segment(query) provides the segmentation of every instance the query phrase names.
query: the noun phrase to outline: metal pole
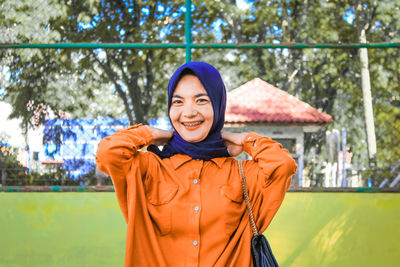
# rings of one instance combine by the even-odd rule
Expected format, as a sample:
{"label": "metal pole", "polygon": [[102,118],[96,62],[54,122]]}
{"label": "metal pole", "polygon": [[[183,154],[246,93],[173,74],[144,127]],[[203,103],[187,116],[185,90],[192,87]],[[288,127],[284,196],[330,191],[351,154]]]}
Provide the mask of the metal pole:
{"label": "metal pole", "polygon": [[0,43],[0,49],[32,49],[36,48],[43,49],[145,49],[168,48],[187,48],[189,45],[191,48],[214,49],[250,49],[254,48],[261,49],[280,49],[284,48],[291,49],[338,49],[361,48],[400,48],[400,43],[360,43],[338,44],[315,44],[311,43],[307,44],[303,43],[292,43],[270,44],[261,43],[257,44],[192,44],[191,31],[187,31],[186,29],[192,26],[191,19],[189,19],[189,23],[185,23],[185,29],[186,44],[182,43],[64,43],[42,44],[4,43]]}
{"label": "metal pole", "polygon": [[389,187],[392,188],[393,188],[397,185],[396,184],[400,182],[400,173],[392,182]]}
{"label": "metal pole", "polygon": [[346,157],[347,153],[346,148],[347,142],[346,129],[344,128],[342,128],[342,148],[343,154],[342,152],[343,157],[342,162],[342,185],[343,187],[347,187],[347,180],[346,163]]}
{"label": "metal pole", "polygon": [[27,151],[28,155],[27,160],[27,169],[29,175],[31,172],[31,152],[30,147],[31,146],[27,145]]}
{"label": "metal pole", "polygon": [[192,4],[191,0],[186,0],[185,3],[186,10],[185,17],[185,29],[186,49],[186,62],[190,62],[191,60],[192,39],[192,35],[191,30],[192,27],[191,2]]}
{"label": "metal pole", "polygon": [[339,180],[340,174],[339,166],[340,166],[339,158],[340,150],[340,134],[339,130],[334,129],[333,131],[332,131],[337,139],[336,148],[336,159],[337,157],[336,164],[336,178],[334,182],[334,186],[336,187],[340,186]]}
{"label": "metal pole", "polygon": [[300,151],[299,150],[298,165],[298,171],[297,169],[298,175],[298,185],[299,187],[303,187],[303,182],[304,176],[303,178],[304,161],[304,157],[303,144]]}

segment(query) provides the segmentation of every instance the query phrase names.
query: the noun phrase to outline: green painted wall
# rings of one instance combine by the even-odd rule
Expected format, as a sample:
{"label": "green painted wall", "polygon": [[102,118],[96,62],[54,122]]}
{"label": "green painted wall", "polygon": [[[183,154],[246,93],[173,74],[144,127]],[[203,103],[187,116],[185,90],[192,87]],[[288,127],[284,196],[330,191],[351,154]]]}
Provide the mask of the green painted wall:
{"label": "green painted wall", "polygon": [[270,237],[270,241],[281,266],[343,266],[400,266],[400,194],[392,193],[288,193],[283,204],[266,233],[267,237]]}
{"label": "green painted wall", "polygon": [[[300,193],[290,192],[287,196],[280,210],[266,233],[275,254],[281,266],[400,266],[400,194],[392,193]],[[120,212],[114,193],[0,193],[0,266],[123,266],[126,225]]]}
{"label": "green painted wall", "polygon": [[126,226],[116,200],[114,193],[0,193],[0,229],[1,234],[0,249],[0,266],[40,266],[64,266],[68,267],[95,266],[123,266],[124,260],[124,251]]}

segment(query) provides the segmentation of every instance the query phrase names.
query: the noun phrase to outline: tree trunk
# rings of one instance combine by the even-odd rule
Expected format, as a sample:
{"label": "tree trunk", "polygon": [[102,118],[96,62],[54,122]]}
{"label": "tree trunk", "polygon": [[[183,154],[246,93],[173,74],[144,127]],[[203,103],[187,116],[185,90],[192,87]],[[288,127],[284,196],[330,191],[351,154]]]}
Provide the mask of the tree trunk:
{"label": "tree trunk", "polygon": [[[368,59],[368,52],[367,48],[360,48],[359,51],[360,64],[361,74],[361,83],[363,95],[363,99],[364,115],[366,131],[368,152],[369,166],[373,168],[376,164],[376,141],[373,111],[371,92],[370,76],[369,72]],[[361,23],[360,13],[362,8],[360,1],[357,7],[358,18],[359,42],[362,43],[366,43],[366,26]]]}

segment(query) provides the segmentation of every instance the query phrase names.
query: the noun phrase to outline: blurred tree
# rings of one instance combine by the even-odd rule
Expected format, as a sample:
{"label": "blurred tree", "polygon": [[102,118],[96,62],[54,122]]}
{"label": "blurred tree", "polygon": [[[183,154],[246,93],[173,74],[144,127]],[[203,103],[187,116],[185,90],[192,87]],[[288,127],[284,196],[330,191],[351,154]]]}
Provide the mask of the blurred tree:
{"label": "blurred tree", "polygon": [[[185,55],[178,50],[159,49],[127,50],[96,50],[88,49],[74,50],[68,49],[58,50],[33,49],[29,50],[1,50],[3,63],[8,66],[7,72],[11,80],[6,86],[5,98],[15,106],[12,117],[22,117],[27,122],[31,122],[33,117],[37,123],[42,123],[50,110],[60,117],[64,111],[76,117],[102,115],[121,116],[122,110],[132,123],[147,122],[149,118],[154,117],[165,104],[165,95],[166,83],[172,70],[170,66],[182,63]],[[0,18],[5,22],[1,30],[6,33],[5,42],[47,43],[60,42],[144,43],[165,42],[182,42],[184,33],[184,13],[180,1],[49,1],[21,1],[17,2],[5,0],[2,4]],[[37,16],[38,12],[44,16]]]}

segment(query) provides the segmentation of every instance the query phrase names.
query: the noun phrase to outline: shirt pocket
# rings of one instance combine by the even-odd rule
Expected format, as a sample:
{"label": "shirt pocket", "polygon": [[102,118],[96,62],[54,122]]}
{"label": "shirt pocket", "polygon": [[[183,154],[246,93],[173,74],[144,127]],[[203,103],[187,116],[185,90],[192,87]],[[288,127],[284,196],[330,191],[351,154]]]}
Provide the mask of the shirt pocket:
{"label": "shirt pocket", "polygon": [[155,229],[161,236],[169,234],[171,232],[172,224],[172,201],[176,195],[178,191],[178,186],[174,184],[168,183],[162,183],[153,179],[153,181],[146,181],[145,186],[147,201],[147,205],[149,213]]}
{"label": "shirt pocket", "polygon": [[223,197],[222,204],[223,202],[223,211],[225,226],[226,231],[229,236],[236,230],[243,216],[245,208],[244,202],[242,184],[238,182],[227,184],[228,185],[223,185],[221,189],[221,193]]}

